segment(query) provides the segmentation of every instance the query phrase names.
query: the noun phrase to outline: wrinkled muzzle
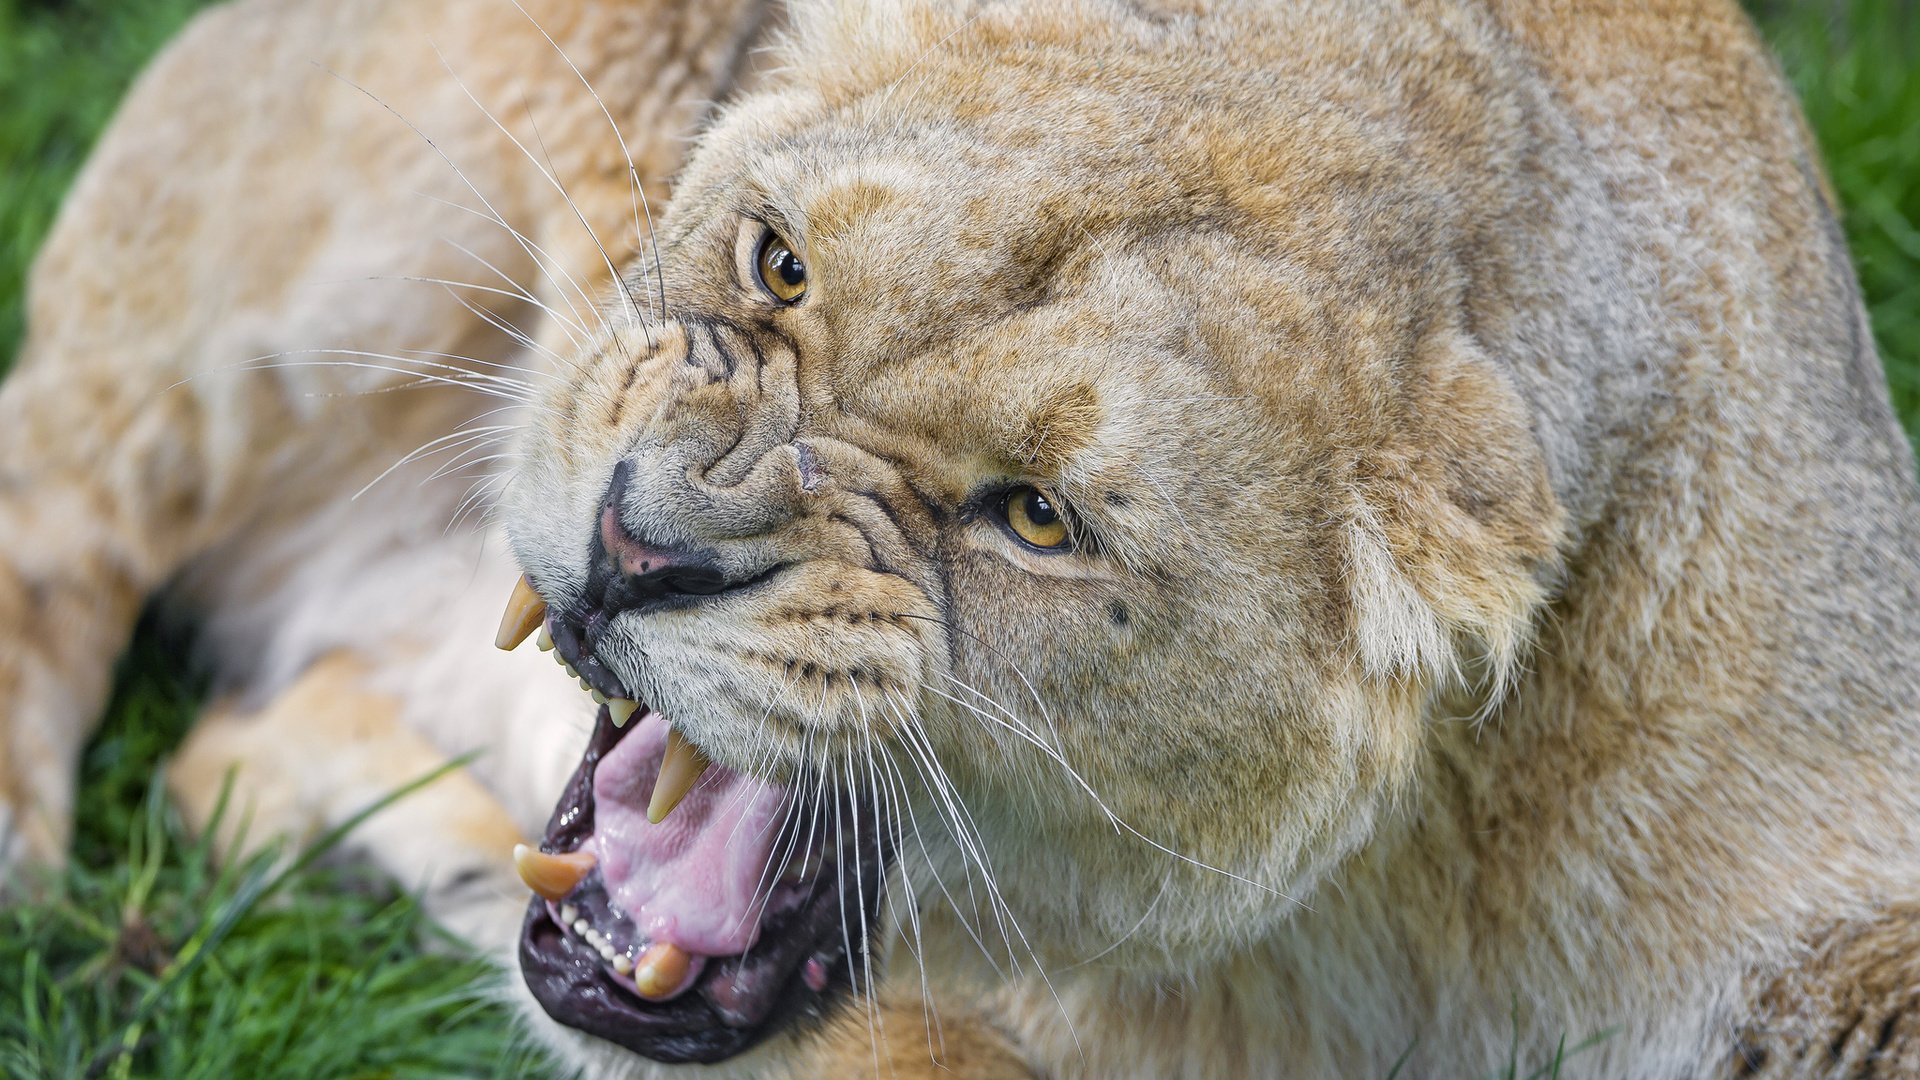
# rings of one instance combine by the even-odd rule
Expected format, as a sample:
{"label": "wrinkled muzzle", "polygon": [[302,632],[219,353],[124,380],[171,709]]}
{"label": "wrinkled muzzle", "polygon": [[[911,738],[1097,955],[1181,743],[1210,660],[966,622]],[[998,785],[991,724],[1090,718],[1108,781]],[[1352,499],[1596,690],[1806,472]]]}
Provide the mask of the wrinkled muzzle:
{"label": "wrinkled muzzle", "polygon": [[[521,872],[534,891],[519,946],[524,977],[554,1019],[661,1061],[720,1061],[803,1017],[820,1017],[856,983],[855,961],[878,930],[879,899],[892,856],[849,761],[911,716],[940,642],[932,521],[895,465],[830,428],[807,426],[791,351],[723,325],[687,322],[616,381],[593,367],[553,407],[570,416],[636,422],[599,461],[551,453],[573,477],[604,477],[601,496],[555,548],[579,553],[569,561],[544,550],[501,630],[505,648],[532,633],[603,707],[592,738],[537,851],[520,854]],[[627,362],[604,352],[598,367]]]}

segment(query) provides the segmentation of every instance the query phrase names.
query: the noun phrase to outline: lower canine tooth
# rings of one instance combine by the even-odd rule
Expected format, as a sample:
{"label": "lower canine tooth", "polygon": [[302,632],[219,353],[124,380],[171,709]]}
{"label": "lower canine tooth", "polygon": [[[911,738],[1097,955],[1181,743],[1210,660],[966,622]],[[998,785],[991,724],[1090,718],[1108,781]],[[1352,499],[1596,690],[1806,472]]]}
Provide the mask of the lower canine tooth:
{"label": "lower canine tooth", "polygon": [[524,883],[533,891],[547,900],[557,902],[573,890],[595,865],[595,857],[588,852],[546,853],[518,843],[513,850],[513,859],[516,870]]}
{"label": "lower canine tooth", "polygon": [[498,628],[495,641],[496,647],[503,650],[511,650],[517,646],[542,623],[546,615],[547,605],[533,588],[528,578],[523,574],[516,583]]}
{"label": "lower canine tooth", "polygon": [[667,735],[664,757],[649,803],[647,816],[650,823],[659,824],[682,801],[711,763],[704,753],[683,738],[677,729],[670,728]]}
{"label": "lower canine tooth", "polygon": [[665,942],[656,942],[643,953],[635,966],[634,977],[636,987],[641,996],[651,998],[662,998],[676,990],[687,974],[691,959],[686,951],[675,945]]}
{"label": "lower canine tooth", "polygon": [[638,708],[638,703],[629,699],[619,698],[613,698],[606,702],[608,707],[611,721],[616,728],[623,728],[631,719]]}

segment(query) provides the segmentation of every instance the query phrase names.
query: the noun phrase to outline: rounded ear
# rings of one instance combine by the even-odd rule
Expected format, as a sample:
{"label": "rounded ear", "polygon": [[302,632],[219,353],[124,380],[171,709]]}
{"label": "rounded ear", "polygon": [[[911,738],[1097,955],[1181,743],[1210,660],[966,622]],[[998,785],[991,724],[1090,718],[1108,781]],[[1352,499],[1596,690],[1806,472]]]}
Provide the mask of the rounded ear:
{"label": "rounded ear", "polygon": [[1345,560],[1357,657],[1368,674],[1379,678],[1425,682],[1435,688],[1481,687],[1495,703],[1508,687],[1533,636],[1534,621],[1558,576],[1565,515],[1551,488],[1543,450],[1534,435],[1525,404],[1498,365],[1458,328],[1445,327],[1425,335],[1408,366],[1408,378],[1378,455],[1364,480],[1356,481],[1345,536]]}

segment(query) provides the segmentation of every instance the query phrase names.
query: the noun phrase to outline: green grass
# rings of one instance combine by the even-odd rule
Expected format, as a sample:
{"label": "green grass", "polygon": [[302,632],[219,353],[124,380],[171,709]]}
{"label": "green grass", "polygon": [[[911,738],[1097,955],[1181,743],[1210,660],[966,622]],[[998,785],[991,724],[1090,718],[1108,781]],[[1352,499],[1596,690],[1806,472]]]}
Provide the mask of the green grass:
{"label": "green grass", "polygon": [[1911,437],[1920,431],[1920,5],[1911,0],[1859,0],[1849,5],[1765,0],[1753,6],[1801,97],[1842,203],[1846,232],[1856,262],[1897,409]]}
{"label": "green grass", "polygon": [[278,861],[272,848],[247,861],[222,864],[181,829],[152,774],[156,764],[184,732],[199,694],[175,673],[184,669],[173,641],[148,631],[124,664],[108,722],[87,752],[74,859],[59,900],[0,909],[0,1074],[9,1077],[260,1077],[517,1076],[546,1074],[550,1067],[518,1039],[496,993],[503,975],[427,923],[415,904],[361,865]]}
{"label": "green grass", "polygon": [[[490,1003],[490,973],[430,926],[412,903],[355,866],[306,865],[277,880],[265,861],[221,868],[182,828],[152,785],[155,767],[183,733],[200,698],[178,641],[148,630],[125,661],[104,729],[87,750],[75,856],[57,900],[0,908],[0,1073],[9,1076],[300,1076],[527,1075],[547,1072],[547,1064],[520,1047],[503,1009]],[[1823,0],[1758,0],[1753,7],[1800,90],[1835,181],[1897,405],[1910,433],[1920,426],[1920,19],[1912,2],[1867,0],[1846,8]],[[22,327],[21,286],[28,260],[46,232],[61,194],[140,64],[201,4],[201,0],[0,0],[0,374],[9,364]]]}
{"label": "green grass", "polygon": [[62,194],[124,91],[145,60],[206,0],[0,0],[0,375],[5,373],[24,324],[21,295],[27,263],[47,230]]}
{"label": "green grass", "polygon": [[[124,661],[104,726],[85,754],[73,863],[51,901],[0,906],[0,1077],[339,1077],[548,1075],[552,1065],[524,1045],[497,993],[503,976],[429,923],[414,903],[361,866],[314,863],[283,875],[266,859],[222,867],[182,828],[156,786],[155,768],[185,732],[201,700],[181,641],[148,628]],[[139,67],[206,0],[0,0],[0,375],[9,367],[23,327],[22,288],[28,263],[50,225],[62,194]]]}

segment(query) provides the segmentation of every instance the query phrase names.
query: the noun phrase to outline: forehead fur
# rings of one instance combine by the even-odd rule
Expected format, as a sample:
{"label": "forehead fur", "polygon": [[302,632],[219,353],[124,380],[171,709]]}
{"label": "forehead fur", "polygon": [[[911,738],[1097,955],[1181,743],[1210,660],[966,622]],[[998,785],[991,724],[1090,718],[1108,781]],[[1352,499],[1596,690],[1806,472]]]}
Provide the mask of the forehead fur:
{"label": "forehead fur", "polygon": [[[1347,522],[1349,552],[1332,575],[1385,584],[1357,590],[1368,609],[1393,608],[1392,656],[1435,656],[1448,632],[1425,611],[1403,564],[1440,561],[1415,549],[1460,527],[1490,529],[1537,561],[1551,548],[1537,459],[1496,445],[1526,435],[1511,396],[1462,332],[1473,226],[1517,199],[1498,176],[1435,164],[1470,158],[1500,164],[1525,134],[1496,76],[1504,59],[1495,33],[1459,12],[1366,9],[1365,18],[1232,2],[1161,4],[1076,0],[1030,5],[880,0],[796,6],[785,75],[722,118],[687,175],[669,244],[720,247],[720,221],[763,216],[799,247],[810,269],[809,314],[793,322],[800,349],[839,407],[933,443],[917,461],[954,470],[956,491],[985,471],[1026,472],[1065,484],[1098,519],[1102,483],[1181,492],[1155,500],[1164,516],[1184,503],[1257,532],[1293,516]],[[1487,604],[1511,614],[1538,575],[1502,557],[1454,607],[1457,626]],[[1425,509],[1414,504],[1443,491],[1474,504],[1464,525],[1445,495]],[[1155,545],[1201,559],[1162,524]],[[1451,418],[1430,405],[1472,386]],[[1454,452],[1441,461],[1417,448],[1439,442]],[[1523,585],[1489,585],[1517,572]]]}
{"label": "forehead fur", "polygon": [[860,352],[913,350],[935,332],[963,331],[1058,294],[1097,259],[1134,259],[1137,276],[1165,273],[1197,234],[1225,234],[1267,263],[1261,274],[1223,277],[1278,324],[1320,319],[1321,300],[1277,279],[1291,275],[1352,306],[1378,296],[1383,310],[1419,297],[1450,304],[1449,257],[1465,240],[1461,209],[1496,210],[1506,194],[1426,163],[1470,153],[1497,162],[1512,109],[1483,67],[1484,27],[1428,25],[1429,16],[1410,11],[1389,41],[1325,15],[1300,17],[1298,40],[1267,32],[1238,45],[1241,22],[1287,16],[1231,3],[1157,6],[1079,0],[1028,6],[896,0],[849,5],[799,4],[784,78],[724,116],[690,174],[682,197],[705,205],[679,219],[686,229],[728,210],[764,213],[799,235],[823,301],[837,287],[861,309],[841,322],[868,332]]}

